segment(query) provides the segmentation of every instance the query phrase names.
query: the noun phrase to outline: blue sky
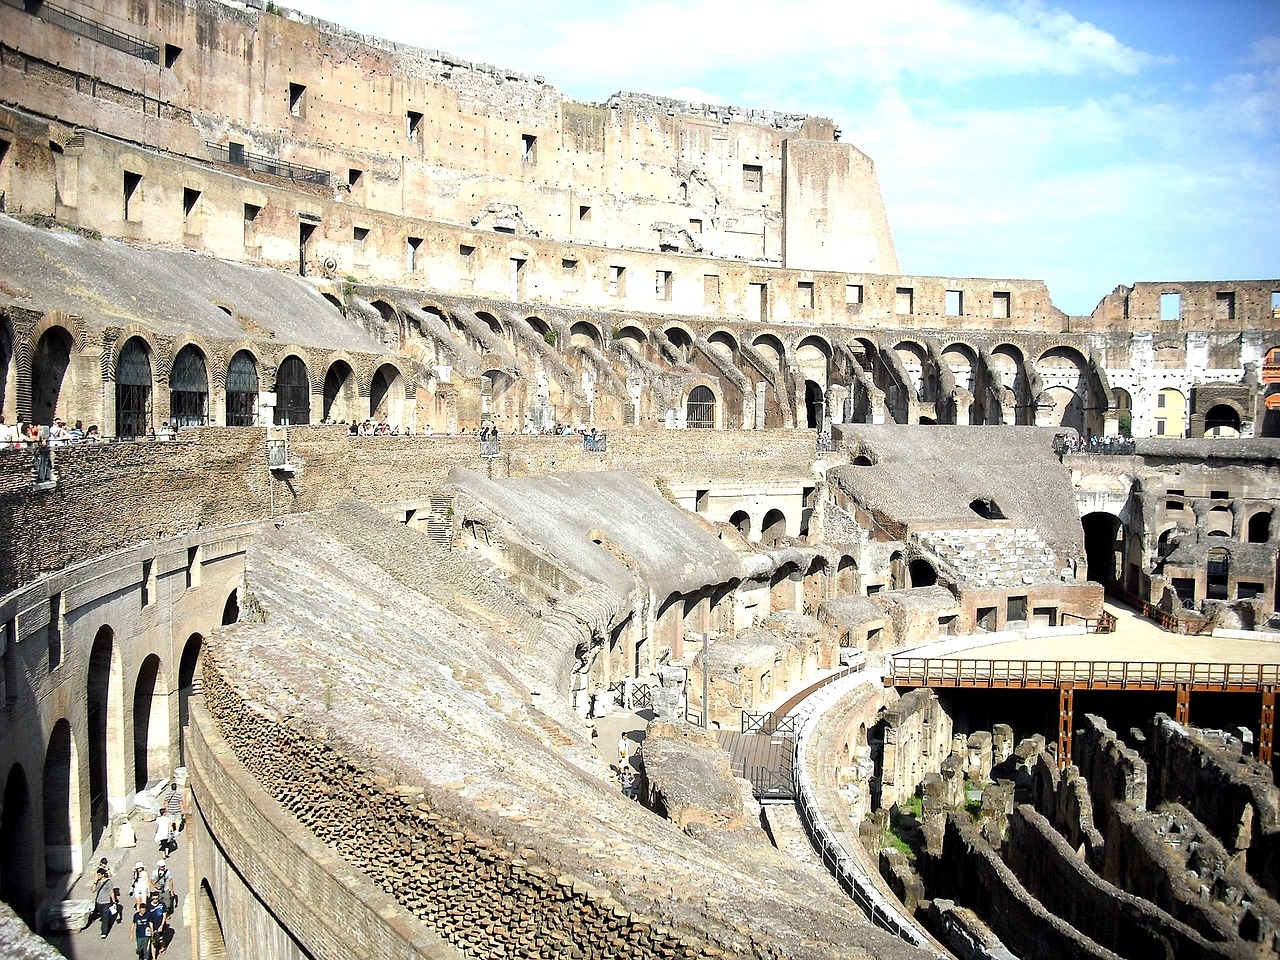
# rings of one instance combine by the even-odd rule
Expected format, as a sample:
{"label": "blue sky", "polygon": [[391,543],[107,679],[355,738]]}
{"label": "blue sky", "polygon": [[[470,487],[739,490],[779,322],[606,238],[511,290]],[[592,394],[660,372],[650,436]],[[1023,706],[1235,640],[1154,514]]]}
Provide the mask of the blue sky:
{"label": "blue sky", "polygon": [[568,96],[596,102],[621,89],[829,116],[876,162],[903,273],[1043,279],[1060,309],[1085,315],[1120,282],[1280,278],[1280,0],[1050,2],[961,2],[957,0],[624,0],[581,2],[390,0],[354,5],[347,0],[294,0],[287,5],[360,31],[544,76]]}

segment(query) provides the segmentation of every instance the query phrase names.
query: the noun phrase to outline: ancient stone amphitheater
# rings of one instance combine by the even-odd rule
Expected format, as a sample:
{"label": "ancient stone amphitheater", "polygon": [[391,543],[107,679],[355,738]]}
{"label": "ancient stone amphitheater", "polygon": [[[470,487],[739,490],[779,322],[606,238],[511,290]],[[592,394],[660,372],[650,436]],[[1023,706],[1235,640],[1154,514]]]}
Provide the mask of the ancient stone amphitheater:
{"label": "ancient stone amphitheater", "polygon": [[255,0],[0,1],[0,415],[36,430],[0,448],[0,778],[0,956],[91,955],[73,931],[98,852],[124,850],[172,775],[190,798],[180,923],[194,957],[389,958],[1273,957],[1280,929],[1280,804],[1271,763],[1280,658],[1276,579],[1280,550],[1280,416],[1268,405],[1280,367],[1280,280],[1140,283],[1115,287],[1089,316],[1066,316],[1039,281],[901,274],[873,164],[826,119],[620,93],[601,104],[569,100],[543,78],[368,37]]}

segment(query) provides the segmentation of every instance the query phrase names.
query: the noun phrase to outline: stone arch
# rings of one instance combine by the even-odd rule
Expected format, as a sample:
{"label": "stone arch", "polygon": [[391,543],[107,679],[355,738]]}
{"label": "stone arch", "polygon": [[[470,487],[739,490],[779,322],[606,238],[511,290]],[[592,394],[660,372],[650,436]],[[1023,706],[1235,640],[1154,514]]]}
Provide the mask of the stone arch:
{"label": "stone arch", "polygon": [[[184,645],[180,660],[178,677],[179,715],[179,752],[181,758],[185,764],[185,730],[189,720],[189,698],[195,690],[200,677],[203,648],[203,636],[199,633],[192,633]],[[234,591],[229,599],[235,599]],[[224,625],[227,620],[224,613]]]}
{"label": "stone arch", "polygon": [[719,399],[712,388],[705,384],[699,384],[691,389],[685,401],[686,419],[686,429],[718,429],[720,420],[719,409]]}
{"label": "stone arch", "polygon": [[1209,408],[1205,414],[1204,435],[1215,437],[1239,437],[1243,418],[1239,405],[1228,400],[1224,400]]}
{"label": "stone arch", "polygon": [[786,359],[786,351],[780,339],[775,335],[768,333],[763,333],[755,337],[752,341],[752,347],[772,366],[777,369],[781,369]]}
{"label": "stone arch", "polygon": [[913,340],[900,340],[893,348],[908,376],[911,388],[916,398],[926,401],[933,400],[926,388],[930,363],[927,349],[921,344]]}
{"label": "stone arch", "polygon": [[1224,547],[1215,547],[1208,550],[1207,558],[1206,599],[1215,600],[1228,600],[1228,588],[1230,576],[1230,552]]}
{"label": "stone arch", "polygon": [[169,377],[169,392],[170,402],[169,419],[181,427],[204,426],[209,422],[209,403],[210,385],[205,351],[193,343],[187,343],[179,349],[175,356]]}
{"label": "stone arch", "polygon": [[599,347],[602,341],[602,337],[599,329],[593,322],[582,320],[573,324],[570,328],[570,346],[580,348]]}
{"label": "stone arch", "polygon": [[133,706],[134,760],[134,790],[141,791],[160,775],[168,776],[169,756],[169,729],[168,700],[160,658],[153,653],[144,659],[139,669],[134,687]]}
{"label": "stone arch", "polygon": [[851,340],[851,349],[860,356],[860,363],[866,373],[874,380],[879,366],[879,346],[873,341],[864,337],[858,337]]}
{"label": "stone arch", "polygon": [[333,359],[329,364],[324,377],[322,419],[326,421],[354,421],[362,419],[359,407],[359,388],[357,378],[352,364],[346,356],[340,356]]}
{"label": "stone arch", "polygon": [[1271,528],[1271,513],[1269,509],[1264,509],[1250,515],[1247,524],[1247,542],[1254,543],[1265,543],[1270,540]]}
{"label": "stone arch", "polygon": [[240,612],[238,594],[238,588],[231,591],[225,603],[221,620],[222,625],[230,625],[239,621]]}
{"label": "stone arch", "polygon": [[853,594],[856,586],[855,581],[857,571],[856,560],[852,555],[842,554],[837,561],[836,572],[836,582],[835,587],[837,592],[843,594]]}
{"label": "stone arch", "polygon": [[116,435],[120,437],[134,437],[146,435],[152,424],[152,410],[154,386],[153,350],[145,338],[136,335],[129,337],[121,346],[115,362],[115,383]]}
{"label": "stone arch", "polygon": [[1035,410],[1031,400],[1024,355],[1021,349],[1015,344],[1005,342],[997,345],[991,351],[991,365],[993,377],[999,382],[991,384],[997,395],[990,398],[994,403],[994,408],[990,410],[987,422],[1002,423],[1000,394],[1007,389],[1013,400],[1014,423],[1018,425],[1032,425],[1035,420]]}
{"label": "stone arch", "polygon": [[889,590],[903,589],[907,584],[907,567],[903,551],[896,550],[891,553],[889,560]]}
{"label": "stone arch", "polygon": [[614,344],[626,343],[638,353],[643,353],[645,347],[648,342],[648,333],[639,325],[632,323],[621,327],[613,337]]}
{"label": "stone arch", "polygon": [[792,610],[796,608],[797,592],[794,582],[797,578],[803,585],[803,576],[796,561],[790,561],[780,566],[770,577],[770,603],[769,608],[771,614],[786,610]]}
{"label": "stone arch", "polygon": [[[51,424],[55,416],[67,416],[65,396],[72,392],[73,384],[67,384],[68,377],[74,378],[71,362],[71,357],[75,350],[75,340],[71,331],[61,324],[50,323],[39,335],[31,355],[31,422],[39,424]],[[9,364],[6,358],[5,367]]]}
{"label": "stone arch", "polygon": [[783,538],[787,537],[787,522],[785,514],[781,509],[772,508],[764,514],[761,526],[761,543],[767,546],[774,546]]}
{"label": "stone arch", "polygon": [[277,396],[274,418],[275,425],[310,424],[310,403],[311,389],[307,364],[300,356],[291,353],[282,360],[277,369],[275,384],[275,392]]}
{"label": "stone arch", "polygon": [[386,422],[392,426],[402,426],[405,421],[405,407],[406,392],[403,375],[397,365],[389,361],[380,364],[374,372],[370,382],[370,406],[369,415],[372,419]]}
{"label": "stone arch", "polygon": [[343,302],[337,297],[330,293],[323,293],[321,296],[341,314],[345,316],[345,308]]}
{"label": "stone arch", "polygon": [[258,359],[250,349],[241,349],[236,351],[229,362],[226,377],[225,421],[227,426],[256,426],[260,384]]}
{"label": "stone arch", "polygon": [[955,342],[946,346],[941,355],[943,361],[950,370],[958,387],[973,393],[978,365],[978,359],[976,351],[968,344],[961,342]]}
{"label": "stone arch", "polygon": [[909,586],[913,588],[931,586],[936,584],[938,579],[937,571],[933,564],[923,558],[915,558],[908,564],[908,578]]}
{"label": "stone arch", "polygon": [[729,519],[729,522],[745,540],[750,538],[751,528],[751,521],[749,513],[745,510],[737,510],[732,513]]}
{"label": "stone arch", "polygon": [[483,373],[481,379],[481,419],[502,418],[519,423],[523,404],[518,392],[523,382],[515,379],[509,372],[491,367]]}
{"label": "stone arch", "polygon": [[1080,393],[1066,386],[1057,385],[1048,387],[1044,395],[1052,402],[1051,425],[1074,429],[1083,435],[1085,431],[1085,403]]}
{"label": "stone arch", "polygon": [[33,924],[38,890],[40,886],[35,857],[35,825],[32,799],[25,770],[21,764],[15,762],[8,771],[0,811],[0,849],[5,853],[0,858],[0,899],[11,906],[28,924]]}
{"label": "stone arch", "polygon": [[203,960],[227,960],[228,955],[221,920],[208,878],[202,878],[197,897],[196,922],[196,955]]}
{"label": "stone arch", "polygon": [[672,349],[674,361],[678,363],[688,362],[693,354],[693,338],[688,329],[678,324],[670,324],[662,331]]}
{"label": "stone arch", "polygon": [[815,382],[824,392],[829,380],[829,369],[832,350],[829,342],[824,338],[812,333],[800,340],[795,349],[796,364],[801,378]]}
{"label": "stone arch", "polygon": [[508,339],[508,332],[496,317],[491,313],[484,311],[476,311],[474,315],[482,323],[495,335],[501,339]]}
{"label": "stone arch", "polygon": [[78,758],[71,726],[67,719],[61,718],[54,724],[45,753],[41,794],[43,810],[45,871],[46,885],[51,885],[54,878],[80,872],[81,866],[81,826]]}
{"label": "stone arch", "polygon": [[105,624],[98,630],[91,648],[86,679],[89,746],[90,812],[92,828],[92,846],[96,846],[110,824],[112,816],[123,810],[125,793],[124,722],[124,687],[121,655],[111,628]]}
{"label": "stone arch", "polygon": [[1219,504],[1210,508],[1206,517],[1206,536],[1231,536],[1233,529],[1233,515],[1229,506]]}
{"label": "stone arch", "polygon": [[394,326],[398,326],[399,322],[399,312],[394,305],[384,299],[378,298],[369,301],[371,307],[375,309],[383,321]]}
{"label": "stone arch", "polygon": [[729,360],[733,360],[737,356],[739,349],[738,340],[731,331],[723,330],[718,330],[711,333],[708,338],[708,342],[712,348]]}
{"label": "stone arch", "polygon": [[806,420],[806,425],[810,428],[822,428],[826,415],[826,401],[824,392],[821,385],[814,380],[805,378],[804,383],[804,400]]}
{"label": "stone arch", "polygon": [[549,323],[536,315],[531,315],[525,318],[525,321],[537,336],[545,341],[548,333],[552,333],[553,329]]}

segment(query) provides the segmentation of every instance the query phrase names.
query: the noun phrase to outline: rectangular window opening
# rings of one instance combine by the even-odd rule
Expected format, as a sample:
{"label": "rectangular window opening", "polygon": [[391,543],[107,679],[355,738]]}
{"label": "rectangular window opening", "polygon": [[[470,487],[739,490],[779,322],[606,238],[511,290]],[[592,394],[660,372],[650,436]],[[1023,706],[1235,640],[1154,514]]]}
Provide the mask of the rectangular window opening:
{"label": "rectangular window opening", "polygon": [[62,641],[63,631],[62,614],[63,598],[61,593],[55,593],[49,597],[50,609],[50,618],[47,630],[48,646],[48,666],[51,671],[60,664],[62,657]]}
{"label": "rectangular window opening", "polygon": [[356,168],[348,168],[348,187],[355,187],[360,181],[363,175],[363,170]]}
{"label": "rectangular window opening", "polygon": [[3,689],[0,693],[0,700],[6,708],[17,700],[19,685],[19,674],[17,656],[17,619],[12,617],[6,622],[3,639],[4,643],[3,658]]}
{"label": "rectangular window opening", "polygon": [[719,305],[721,293],[719,275],[704,275],[704,305]]}
{"label": "rectangular window opening", "polygon": [[418,259],[419,251],[423,242],[423,238],[409,236],[406,240],[406,271],[412,273],[418,269]]}
{"label": "rectangular window opening", "polygon": [[958,317],[963,316],[963,291],[957,290],[946,290],[946,315],[950,317]]}
{"label": "rectangular window opening", "polygon": [[175,45],[166,43],[164,46],[164,64],[166,68],[173,69],[182,53],[182,48]]}
{"label": "rectangular window opening", "polygon": [[592,207],[589,205],[578,205],[578,221],[589,221],[591,218]]}
{"label": "rectangular window opening", "polygon": [[406,114],[406,123],[407,137],[412,140],[419,140],[420,136],[424,114],[421,112],[409,110]]}
{"label": "rectangular window opening", "polygon": [[290,83],[288,87],[288,104],[289,112],[292,116],[301,118],[304,114],[306,85],[294,83]]}
{"label": "rectangular window opening", "polygon": [[578,261],[570,259],[562,259],[561,267],[562,281],[562,286],[564,290],[568,291],[573,289],[575,285]]}
{"label": "rectangular window opening", "polygon": [[611,265],[609,268],[608,281],[608,292],[610,296],[617,297],[621,297],[625,296],[625,268],[621,266],[615,266]]}
{"label": "rectangular window opening", "polygon": [[143,175],[124,170],[123,178],[124,220],[136,219],[138,193]]}
{"label": "rectangular window opening", "polygon": [[757,319],[761,322],[768,322],[768,291],[765,283],[748,283],[748,294],[747,319]]}
{"label": "rectangular window opening", "polygon": [[701,234],[703,230],[703,221],[700,219],[689,219],[689,232],[692,234]]}
{"label": "rectangular window opening", "polygon": [[1160,298],[1160,321],[1176,321],[1181,318],[1182,298],[1180,293],[1161,293]]}
{"label": "rectangular window opening", "polygon": [[903,287],[896,288],[895,303],[895,314],[902,315],[910,315],[914,313],[914,292],[913,288]]}
{"label": "rectangular window opening", "polygon": [[1022,596],[1008,597],[1006,621],[1026,621],[1027,617],[1027,596]]}
{"label": "rectangular window opening", "polygon": [[193,213],[201,195],[201,191],[189,188],[184,188],[183,193],[183,214],[184,220],[189,218]]}
{"label": "rectangular window opening", "polygon": [[812,310],[814,307],[814,283],[801,281],[797,283],[798,305],[799,309],[806,310]]}
{"label": "rectangular window opening", "polygon": [[537,140],[536,136],[525,134],[521,136],[521,159],[523,163],[531,164],[536,163],[537,155],[536,146]]}
{"label": "rectangular window opening", "polygon": [[369,234],[369,228],[355,226],[353,229],[353,243],[354,247],[357,252],[363,252],[365,246],[365,242]]}
{"label": "rectangular window opening", "polygon": [[10,141],[4,139],[0,139],[0,163],[3,163],[6,157],[10,147]]}
{"label": "rectangular window opening", "polygon": [[[1271,310],[1273,318],[1280,318],[1280,291],[1273,291],[1271,294]],[[0,159],[2,159],[2,153],[0,153]]]}
{"label": "rectangular window opening", "polygon": [[1236,297],[1234,292],[1217,292],[1215,300],[1215,318],[1221,320],[1235,320]]}
{"label": "rectangular window opening", "polygon": [[762,192],[763,188],[763,169],[761,165],[749,164],[744,164],[742,169],[743,175],[743,190],[750,192]]}
{"label": "rectangular window opening", "polygon": [[661,270],[657,270],[655,277],[655,296],[658,301],[669,301],[672,297],[672,291],[673,275],[671,271]]}
{"label": "rectangular window opening", "polygon": [[140,584],[140,599],[142,608],[149,607],[155,600],[155,562],[153,558],[142,560],[142,572]]}
{"label": "rectangular window opening", "polygon": [[852,306],[862,304],[864,299],[864,289],[862,284],[848,284],[846,287],[846,305]]}
{"label": "rectangular window opening", "polygon": [[186,570],[186,587],[190,589],[199,586],[201,582],[201,548],[198,544],[188,548]]}
{"label": "rectangular window opening", "polygon": [[246,165],[245,152],[245,144],[237,142],[228,142],[228,158],[230,163],[237,165]]}
{"label": "rectangular window opening", "polygon": [[1224,490],[1212,490],[1210,494],[1210,499],[1216,499],[1227,500],[1231,499],[1230,491]]}
{"label": "rectangular window opening", "polygon": [[1011,316],[1011,294],[1006,291],[993,291],[993,302],[992,317],[995,319],[1009,319]]}

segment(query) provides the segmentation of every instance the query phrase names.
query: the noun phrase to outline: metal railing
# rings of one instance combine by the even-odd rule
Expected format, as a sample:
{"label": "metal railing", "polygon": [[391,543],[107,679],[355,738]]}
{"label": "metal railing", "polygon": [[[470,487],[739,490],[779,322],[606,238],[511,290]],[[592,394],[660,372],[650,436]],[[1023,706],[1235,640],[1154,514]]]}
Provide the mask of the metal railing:
{"label": "metal railing", "polygon": [[482,440],[478,441],[480,456],[484,458],[495,458],[500,456],[500,439],[494,438]]}
{"label": "metal railing", "polygon": [[583,434],[583,451],[589,453],[607,453],[607,436],[603,433],[598,433],[594,435],[590,434]]}
{"label": "metal railing", "polygon": [[1086,440],[1059,435],[1053,439],[1052,450],[1058,457],[1068,453],[1074,454],[1128,456],[1136,454],[1136,442],[1132,438],[1122,437],[1091,437]]}
{"label": "metal railing", "polygon": [[744,710],[741,716],[741,733],[786,737],[790,738],[795,736],[797,721],[795,717],[782,716],[771,711],[763,713],[751,713]]}
{"label": "metal railing", "polygon": [[884,680],[886,686],[971,687],[1029,689],[1061,688],[1131,690],[1176,690],[1180,685],[1202,691],[1249,692],[1280,684],[1280,664],[1193,663],[1189,662],[1156,661],[1001,660],[957,658],[908,658],[894,657]]}
{"label": "metal railing", "polygon": [[282,469],[288,465],[286,440],[280,439],[271,439],[266,441],[268,467],[273,470]]}
{"label": "metal railing", "polygon": [[329,171],[279,160],[245,151],[241,145],[235,144],[222,145],[215,142],[206,141],[206,147],[216,160],[249,169],[259,173],[300,182],[310,183],[321,186],[330,186],[331,175]]}
{"label": "metal railing", "polygon": [[38,0],[28,0],[23,6],[27,12],[38,18],[61,27],[71,32],[135,57],[154,63],[160,63],[158,46],[91,20],[56,5]]}
{"label": "metal railing", "polygon": [[827,433],[818,433],[816,440],[816,452],[820,454],[825,453],[834,453],[837,449],[837,443],[831,434]]}

